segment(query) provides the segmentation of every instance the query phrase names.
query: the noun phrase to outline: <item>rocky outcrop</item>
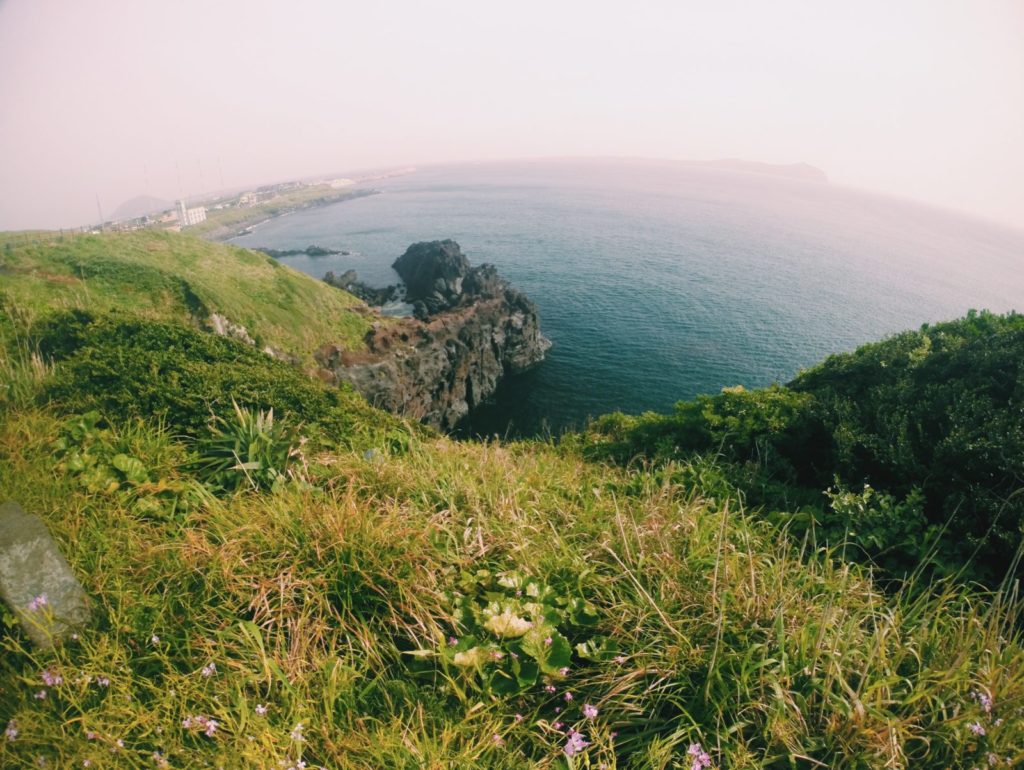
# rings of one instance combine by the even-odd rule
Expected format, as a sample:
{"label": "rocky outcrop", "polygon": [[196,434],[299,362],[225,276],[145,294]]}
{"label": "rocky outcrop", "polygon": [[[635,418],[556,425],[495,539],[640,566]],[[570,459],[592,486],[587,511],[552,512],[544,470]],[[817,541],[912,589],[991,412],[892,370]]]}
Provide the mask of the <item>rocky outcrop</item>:
{"label": "rocky outcrop", "polygon": [[499,277],[493,265],[470,266],[457,243],[449,240],[414,244],[393,265],[406,284],[406,300],[414,303],[417,317],[376,323],[366,339],[367,351],[351,352],[330,344],[317,352],[317,359],[328,379],[337,382],[349,382],[374,405],[445,430],[453,429],[473,408],[493,394],[503,376],[524,371],[541,362],[550,344],[541,334],[536,308],[528,298]]}
{"label": "rocky outcrop", "polygon": [[355,270],[350,269],[338,276],[332,271],[328,271],[322,280],[329,285],[347,291],[370,305],[382,305],[399,299],[401,295],[399,285],[393,285],[382,288],[372,287],[358,280],[358,276]]}

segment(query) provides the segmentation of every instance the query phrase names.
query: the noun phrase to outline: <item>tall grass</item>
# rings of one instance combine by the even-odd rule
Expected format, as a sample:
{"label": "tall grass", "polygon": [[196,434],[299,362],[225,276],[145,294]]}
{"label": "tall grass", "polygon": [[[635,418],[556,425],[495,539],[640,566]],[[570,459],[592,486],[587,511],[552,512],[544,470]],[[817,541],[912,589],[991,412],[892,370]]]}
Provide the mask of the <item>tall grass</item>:
{"label": "tall grass", "polygon": [[[52,766],[185,767],[474,768],[690,768],[690,744],[700,743],[718,768],[963,768],[1024,763],[1024,664],[1014,592],[978,593],[952,583],[882,594],[867,573],[823,549],[796,549],[787,538],[719,493],[712,500],[690,482],[700,469],[675,467],[664,473],[610,469],[548,444],[461,444],[442,439],[420,442],[401,457],[352,451],[320,456],[309,472],[313,485],[287,485],[276,494],[192,498],[171,516],[156,516],[117,490],[91,490],[62,469],[52,447],[62,428],[48,413],[20,408],[0,424],[0,497],[14,497],[46,518],[96,604],[97,622],[76,640],[45,654],[29,649],[8,617],[0,631],[0,728],[13,720],[14,740],[0,740],[0,767],[34,767],[41,756]],[[615,642],[615,656],[593,661],[575,654],[565,670],[514,696],[497,696],[485,684],[490,661],[471,668],[452,665],[443,653],[450,639],[464,636],[452,597],[480,572],[529,574],[559,596],[582,595],[598,610],[593,635]],[[187,477],[188,455],[160,430],[138,425],[117,434],[153,475],[175,483]],[[570,757],[564,751],[572,729],[590,745]]]}

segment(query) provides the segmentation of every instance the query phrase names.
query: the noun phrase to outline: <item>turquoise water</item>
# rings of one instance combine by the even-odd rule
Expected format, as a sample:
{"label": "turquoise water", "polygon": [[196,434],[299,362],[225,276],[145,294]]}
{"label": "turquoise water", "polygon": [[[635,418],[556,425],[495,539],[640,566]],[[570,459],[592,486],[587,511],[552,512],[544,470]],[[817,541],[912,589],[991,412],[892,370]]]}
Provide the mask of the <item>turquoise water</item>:
{"label": "turquoise water", "polygon": [[285,258],[282,262],[319,278],[328,270],[356,269],[363,281],[380,286],[398,280],[389,265],[412,241],[455,238],[473,264],[490,262],[537,303],[544,333],[555,344],[539,368],[505,383],[494,402],[475,416],[472,429],[487,433],[557,431],[610,411],[670,410],[676,401],[737,384],[753,387],[784,381],[826,356],[919,324],[962,316],[969,308],[1024,309],[1024,233],[918,204],[817,183],[689,165],[631,161],[540,161],[436,167],[376,183],[382,194],[271,220],[235,243],[283,249],[315,244],[352,251],[351,256]]}

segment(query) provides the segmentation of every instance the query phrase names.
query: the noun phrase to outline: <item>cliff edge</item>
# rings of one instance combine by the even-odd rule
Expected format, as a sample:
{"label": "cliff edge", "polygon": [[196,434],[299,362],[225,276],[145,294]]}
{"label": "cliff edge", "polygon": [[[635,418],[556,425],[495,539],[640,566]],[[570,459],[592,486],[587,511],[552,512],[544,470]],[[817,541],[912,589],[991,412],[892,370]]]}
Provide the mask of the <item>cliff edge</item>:
{"label": "cliff edge", "polygon": [[414,317],[387,324],[376,323],[365,337],[366,351],[348,351],[337,345],[326,345],[314,354],[325,378],[334,383],[349,382],[375,406],[419,420],[438,429],[451,430],[479,404],[494,393],[502,377],[524,371],[541,362],[551,343],[541,334],[536,305],[497,274],[492,264],[472,267],[454,240],[414,243],[392,265],[406,285],[405,299],[413,305]]}

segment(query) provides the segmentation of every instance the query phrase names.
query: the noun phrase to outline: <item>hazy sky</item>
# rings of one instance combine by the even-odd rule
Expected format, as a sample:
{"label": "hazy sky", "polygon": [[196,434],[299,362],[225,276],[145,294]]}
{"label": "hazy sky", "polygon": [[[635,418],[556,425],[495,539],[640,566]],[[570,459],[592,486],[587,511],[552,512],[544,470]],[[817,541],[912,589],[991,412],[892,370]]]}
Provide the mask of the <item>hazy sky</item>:
{"label": "hazy sky", "polygon": [[0,229],[76,225],[97,219],[97,194],[106,215],[130,196],[146,193],[169,199],[234,186],[368,167],[460,160],[567,155],[603,155],[703,159],[731,157],[772,162],[806,162],[823,168],[834,182],[929,201],[1024,227],[1024,0],[652,1],[557,0],[467,1],[239,0],[0,0]]}

